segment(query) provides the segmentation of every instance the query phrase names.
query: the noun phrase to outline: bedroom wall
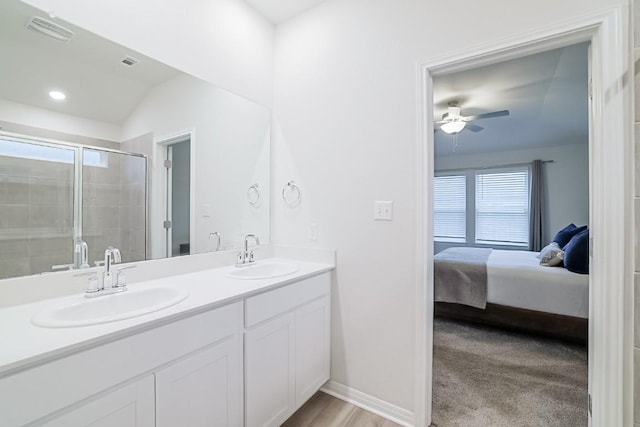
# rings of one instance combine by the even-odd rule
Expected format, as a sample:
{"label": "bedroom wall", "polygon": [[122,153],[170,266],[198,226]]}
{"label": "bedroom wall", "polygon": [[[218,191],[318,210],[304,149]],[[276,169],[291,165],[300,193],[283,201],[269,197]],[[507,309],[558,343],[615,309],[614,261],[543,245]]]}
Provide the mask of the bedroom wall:
{"label": "bedroom wall", "polygon": [[[561,145],[553,147],[542,147],[534,149],[517,150],[467,155],[460,153],[453,155],[439,156],[435,158],[435,170],[490,167],[520,163],[528,163],[536,159],[553,160],[553,163],[544,163],[544,190],[547,196],[545,214],[547,220],[544,232],[544,242],[550,242],[557,231],[572,222],[578,225],[588,224],[589,204],[589,168],[588,145],[586,140],[583,144]],[[454,245],[449,243],[441,243],[435,242],[435,253]]]}
{"label": "bedroom wall", "polygon": [[[332,290],[332,381],[404,410],[412,411],[414,407],[414,320],[417,262],[415,258],[416,225],[415,206],[418,117],[417,63],[491,42],[495,43],[595,11],[629,2],[624,0],[508,2],[493,0],[465,2],[465,11],[451,19],[450,3],[413,0],[329,0],[276,28],[276,49],[273,181],[274,188],[273,229],[274,241],[283,244],[337,248],[337,267]],[[296,209],[287,208],[279,198],[279,190],[291,178],[303,189],[303,203]],[[393,221],[373,221],[374,200],[393,200]]]}

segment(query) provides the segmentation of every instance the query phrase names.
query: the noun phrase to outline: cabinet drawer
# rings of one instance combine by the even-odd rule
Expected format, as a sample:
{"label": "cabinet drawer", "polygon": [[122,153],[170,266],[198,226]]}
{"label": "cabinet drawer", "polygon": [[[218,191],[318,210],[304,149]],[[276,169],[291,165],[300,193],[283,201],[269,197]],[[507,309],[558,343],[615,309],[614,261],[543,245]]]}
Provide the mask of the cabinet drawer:
{"label": "cabinet drawer", "polygon": [[320,275],[309,278],[296,283],[279,288],[254,297],[248,298],[245,302],[245,326],[250,327],[277,315],[295,308],[307,302],[328,294],[330,291],[330,273],[327,272]]}

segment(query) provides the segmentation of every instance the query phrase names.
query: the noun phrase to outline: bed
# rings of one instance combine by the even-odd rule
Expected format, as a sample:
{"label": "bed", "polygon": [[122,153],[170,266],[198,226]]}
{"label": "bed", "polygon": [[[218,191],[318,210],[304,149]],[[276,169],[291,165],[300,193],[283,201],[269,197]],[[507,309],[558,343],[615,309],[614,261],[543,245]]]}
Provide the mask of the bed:
{"label": "bed", "polygon": [[[589,291],[589,275],[573,273],[562,267],[541,267],[538,252],[485,249],[486,261],[480,259],[484,255],[475,248],[450,248],[434,256],[436,316],[450,317],[582,342],[586,341],[588,329]],[[452,277],[462,278],[463,286],[460,297],[449,291],[456,281]],[[454,275],[442,275],[445,269],[454,269]],[[474,294],[472,300],[465,299],[470,292]],[[485,298],[484,304],[477,298],[478,294]],[[487,281],[482,283],[484,273]]]}

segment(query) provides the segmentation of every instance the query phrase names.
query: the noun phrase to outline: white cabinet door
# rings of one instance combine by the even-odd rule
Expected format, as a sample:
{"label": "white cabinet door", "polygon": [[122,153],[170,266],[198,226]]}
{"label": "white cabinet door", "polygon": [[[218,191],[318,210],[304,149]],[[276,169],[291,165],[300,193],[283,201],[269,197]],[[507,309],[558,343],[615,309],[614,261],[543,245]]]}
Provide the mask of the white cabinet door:
{"label": "white cabinet door", "polygon": [[100,395],[83,404],[63,413],[48,421],[37,425],[49,427],[82,427],[86,426],[97,427],[155,427],[154,383],[153,374],[135,382]]}
{"label": "white cabinet door", "polygon": [[295,356],[296,372],[296,409],[301,406],[329,379],[330,371],[330,301],[328,296],[296,309],[295,330],[295,346],[296,352]]}
{"label": "white cabinet door", "polygon": [[183,358],[156,372],[156,385],[157,427],[174,427],[178,426],[199,427],[241,427],[243,423],[242,366],[242,336],[237,334],[223,340],[205,349]]}
{"label": "white cabinet door", "polygon": [[295,316],[294,311],[265,322],[245,332],[245,414],[247,427],[265,427],[278,426],[294,412],[295,400],[294,326]]}

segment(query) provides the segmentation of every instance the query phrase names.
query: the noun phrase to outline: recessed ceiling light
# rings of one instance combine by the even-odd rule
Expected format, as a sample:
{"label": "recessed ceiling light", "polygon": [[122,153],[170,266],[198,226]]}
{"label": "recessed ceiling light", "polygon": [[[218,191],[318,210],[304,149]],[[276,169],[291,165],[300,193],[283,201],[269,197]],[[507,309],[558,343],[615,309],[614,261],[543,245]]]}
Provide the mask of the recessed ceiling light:
{"label": "recessed ceiling light", "polygon": [[66,95],[62,92],[53,90],[55,91],[49,91],[49,96],[55,100],[62,100],[66,99]]}

